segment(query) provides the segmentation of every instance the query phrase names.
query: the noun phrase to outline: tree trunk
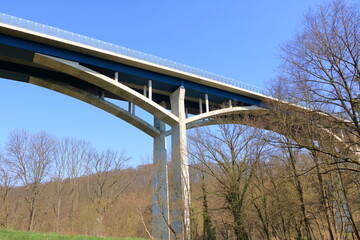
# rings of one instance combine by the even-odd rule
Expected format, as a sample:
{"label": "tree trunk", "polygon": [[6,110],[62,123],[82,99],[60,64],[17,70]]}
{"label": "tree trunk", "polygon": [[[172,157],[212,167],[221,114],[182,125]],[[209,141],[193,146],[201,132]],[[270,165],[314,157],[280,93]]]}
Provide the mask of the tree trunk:
{"label": "tree trunk", "polygon": [[60,220],[61,204],[61,198],[58,198],[57,209],[56,224],[56,232],[59,232],[60,224]]}
{"label": "tree trunk", "polygon": [[99,215],[96,219],[96,236],[101,237],[103,234],[103,221],[104,215]]}
{"label": "tree trunk", "polygon": [[[306,208],[304,200],[304,196],[302,184],[299,176],[297,172],[296,161],[296,157],[293,152],[290,148],[287,148],[289,154],[289,158],[291,165],[297,193],[298,193],[299,200],[300,202],[300,206],[303,222],[305,226],[306,238],[309,240],[313,239],[312,238],[311,229],[310,225],[309,220],[306,214]],[[302,238],[301,234],[301,230],[300,233],[300,237],[299,235],[300,240]]]}
{"label": "tree trunk", "polygon": [[353,232],[358,239],[360,239],[360,234],[357,228],[356,223],[353,217],[352,210],[351,212],[351,207],[349,204],[348,198],[347,195],[347,190],[345,186],[343,184],[343,179],[342,175],[340,171],[337,171],[340,182],[340,189],[343,199],[345,206],[341,206],[344,207],[345,207],[344,211],[347,211],[347,216],[344,217],[346,217],[350,220]]}
{"label": "tree trunk", "polygon": [[202,176],[202,181],[201,185],[203,193],[203,236],[203,240],[216,240],[215,232],[215,228],[212,225],[211,218],[209,212],[208,204],[207,199],[207,193],[204,176]]}
{"label": "tree trunk", "polygon": [[329,200],[326,193],[325,188],[323,181],[322,175],[321,174],[319,165],[316,156],[313,156],[313,160],[314,160],[317,178],[318,178],[321,195],[321,201],[320,201],[323,206],[325,210],[326,220],[328,230],[330,237],[331,240],[335,240],[334,232],[333,231],[330,216],[331,215],[329,212],[330,209]]}
{"label": "tree trunk", "polygon": [[34,227],[35,211],[36,210],[35,205],[35,198],[33,197],[30,204],[29,212],[29,216],[28,229],[26,230],[30,231],[33,231]]}
{"label": "tree trunk", "polygon": [[248,240],[249,238],[244,226],[244,216],[242,208],[243,208],[243,202],[239,193],[234,191],[235,189],[231,191],[229,191],[226,195],[226,199],[231,214],[234,222],[234,226],[233,229],[237,240]]}

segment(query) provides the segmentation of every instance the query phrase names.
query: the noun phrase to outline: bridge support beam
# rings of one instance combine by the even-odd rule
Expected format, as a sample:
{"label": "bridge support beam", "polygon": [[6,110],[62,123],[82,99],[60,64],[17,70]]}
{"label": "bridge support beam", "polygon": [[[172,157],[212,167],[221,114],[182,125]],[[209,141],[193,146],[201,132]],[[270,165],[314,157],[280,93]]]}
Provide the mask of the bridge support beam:
{"label": "bridge support beam", "polygon": [[168,228],[169,214],[169,209],[168,188],[167,165],[166,138],[165,131],[165,123],[158,119],[154,117],[154,126],[160,131],[160,135],[154,138],[153,161],[153,167],[154,165],[153,174],[153,196],[152,194],[153,201],[152,212],[153,210],[152,230],[152,234],[155,239],[168,240],[170,239],[170,229]]}
{"label": "bridge support beam", "polygon": [[173,173],[171,185],[172,185],[172,203],[174,204],[172,209],[172,226],[176,234],[176,239],[190,240],[190,188],[188,164],[187,140],[186,135],[185,103],[185,87],[180,87],[170,95],[171,107],[171,112],[179,118],[179,122],[172,127],[172,134],[171,138],[172,150],[172,163]]}

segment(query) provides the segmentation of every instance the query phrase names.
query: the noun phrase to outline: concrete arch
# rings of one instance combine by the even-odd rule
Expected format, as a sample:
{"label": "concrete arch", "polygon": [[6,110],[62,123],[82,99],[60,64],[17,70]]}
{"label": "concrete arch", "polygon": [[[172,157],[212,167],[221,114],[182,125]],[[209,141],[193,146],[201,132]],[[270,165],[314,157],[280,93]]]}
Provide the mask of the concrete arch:
{"label": "concrete arch", "polygon": [[262,110],[261,111],[265,110],[267,109],[255,106],[241,106],[237,107],[233,107],[222,109],[220,109],[204,113],[191,117],[186,119],[186,123],[187,125],[191,125],[191,123],[193,123],[197,121],[202,120],[209,118],[213,118],[218,117],[230,115],[244,113],[249,113]]}
{"label": "concrete arch", "polygon": [[[201,114],[187,119],[186,124],[186,129],[190,129],[207,126],[216,125],[222,124],[216,117],[228,116],[241,114],[243,113],[256,115],[260,111],[264,111],[266,114],[267,109],[259,107],[253,106],[247,107],[229,107],[231,108],[217,110],[206,113]],[[344,144],[345,147],[351,149],[359,159],[360,163],[360,151],[347,143],[341,134],[339,135],[322,126],[317,126],[320,133],[325,133],[329,137],[341,144]],[[257,123],[253,121],[247,122],[240,122],[236,119],[232,120],[231,119],[226,121],[226,124],[242,124],[251,127],[261,128],[261,129],[270,131],[275,132],[282,135],[287,136],[287,134],[280,129],[275,130],[272,126],[265,122]],[[312,109],[307,109],[300,106],[293,105],[296,107],[305,111],[309,111]],[[315,113],[326,117],[326,114],[320,112]],[[165,135],[170,135],[172,131],[167,131]],[[337,120],[341,121],[345,121],[347,120],[337,118]],[[260,115],[258,117],[262,118]],[[333,116],[330,117],[334,118]]]}
{"label": "concrete arch", "polygon": [[154,138],[160,135],[160,131],[159,130],[140,118],[120,107],[83,90],[74,87],[67,84],[56,82],[49,80],[45,80],[38,78],[34,77],[30,77],[29,83],[49,89],[69,96],[75,98],[92,105],[105,111],[129,123]]}
{"label": "concrete arch", "polygon": [[156,103],[139,93],[123,84],[93,70],[83,66],[76,62],[71,61],[49,56],[37,53],[34,54],[33,62],[40,65],[78,78],[99,87],[120,97],[128,101],[133,103],[147,111],[162,121],[171,126],[173,126],[179,122],[179,118]]}
{"label": "concrete arch", "polygon": [[[229,116],[239,114],[252,114],[259,113],[259,111],[266,111],[267,109],[255,106],[245,106],[241,107],[233,107],[222,109],[212,111],[205,113],[200,114],[186,119],[186,130],[190,129],[207,126],[220,124],[216,117]],[[166,131],[165,135],[168,136],[172,134],[171,130],[167,131]],[[234,124],[238,124],[238,121],[234,120],[233,122],[226,122],[229,123]],[[267,126],[264,126],[263,129],[268,130]],[[254,126],[250,123],[245,125],[252,126]]]}
{"label": "concrete arch", "polygon": [[[244,125],[250,127],[260,128],[260,129],[272,131],[272,130],[267,127],[269,126],[262,126],[256,125],[251,122],[245,124],[244,122],[240,122],[237,120],[225,120],[227,121],[223,123],[219,122],[219,120],[215,118],[213,118],[211,119],[201,120],[193,122],[190,123],[186,125],[187,130],[202,127],[215,125],[226,124],[239,124]],[[171,135],[170,134],[172,133],[170,131],[165,134]]]}

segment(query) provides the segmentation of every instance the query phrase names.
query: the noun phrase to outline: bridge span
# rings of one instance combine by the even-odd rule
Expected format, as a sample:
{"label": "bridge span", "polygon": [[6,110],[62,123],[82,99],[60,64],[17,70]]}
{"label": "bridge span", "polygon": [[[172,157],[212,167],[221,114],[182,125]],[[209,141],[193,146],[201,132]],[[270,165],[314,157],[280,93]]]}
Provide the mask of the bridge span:
{"label": "bridge span", "polygon": [[[259,88],[215,74],[108,43],[37,23],[0,13],[0,78],[4,78],[33,84],[62,93],[88,103],[109,113],[131,124],[153,138],[154,146],[153,158],[155,173],[153,184],[153,235],[158,239],[172,239],[169,228],[171,218],[172,229],[183,239],[190,239],[190,220],[189,211],[190,203],[186,129],[214,123],[216,117],[228,115],[238,115],[266,110],[261,102],[270,99]],[[165,137],[171,135],[172,164],[174,169],[173,190],[171,202],[178,203],[170,216],[168,191],[166,142]],[[154,123],[149,123],[136,114],[136,107],[140,107],[154,116]],[[128,102],[128,108],[124,109],[108,100],[113,99]]]}

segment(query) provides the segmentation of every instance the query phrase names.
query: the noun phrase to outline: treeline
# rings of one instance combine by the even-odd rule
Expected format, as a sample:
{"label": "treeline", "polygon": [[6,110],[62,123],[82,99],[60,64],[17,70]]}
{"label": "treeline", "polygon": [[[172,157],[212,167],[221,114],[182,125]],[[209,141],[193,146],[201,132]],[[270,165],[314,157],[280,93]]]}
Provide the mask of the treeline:
{"label": "treeline", "polygon": [[[22,130],[12,132],[4,146],[0,156],[0,224],[3,228],[17,230],[55,232],[70,234],[78,234],[118,236],[144,236],[141,222],[137,222],[133,215],[138,216],[137,210],[146,211],[146,206],[150,203],[148,199],[143,203],[141,199],[150,191],[148,187],[150,174],[146,167],[137,170],[125,167],[130,158],[123,152],[111,150],[97,150],[87,142],[68,138],[59,139],[44,132],[34,133]],[[115,222],[109,227],[104,227],[104,217],[112,207],[112,214],[105,220]],[[148,171],[140,179],[135,178],[141,171]],[[140,186],[134,192],[131,187],[132,183]]]}
{"label": "treeline", "polygon": [[[360,219],[360,172],[334,168],[328,157],[320,156],[304,148],[299,148],[294,141],[279,134],[241,125],[221,124],[217,127],[194,130],[189,134],[192,207],[192,239],[358,239]],[[13,131],[9,137],[1,154],[0,221],[2,228],[30,231],[57,232],[68,234],[80,234],[104,236],[151,237],[151,197],[152,165],[141,165],[136,169],[126,168],[124,164],[129,160],[125,153],[108,150],[98,151],[87,142],[71,139],[58,139],[44,132],[32,133],[25,131]]]}

